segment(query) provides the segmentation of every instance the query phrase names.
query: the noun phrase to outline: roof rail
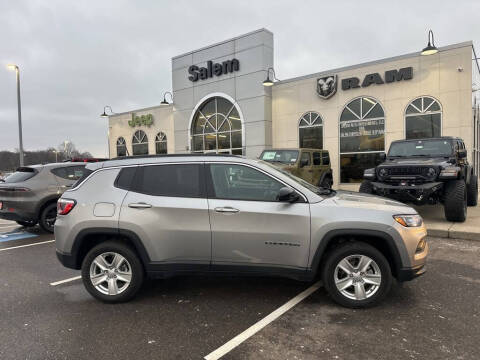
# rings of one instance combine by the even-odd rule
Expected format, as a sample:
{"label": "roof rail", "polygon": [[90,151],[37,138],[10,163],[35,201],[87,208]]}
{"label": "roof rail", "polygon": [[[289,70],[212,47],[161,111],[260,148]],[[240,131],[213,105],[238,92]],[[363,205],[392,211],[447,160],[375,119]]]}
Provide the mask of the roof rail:
{"label": "roof rail", "polygon": [[228,154],[206,153],[188,153],[184,154],[164,154],[160,155],[156,154],[150,155],[135,155],[115,157],[115,158],[105,160],[105,161],[122,160],[134,159],[151,158],[158,158],[181,157],[193,157],[210,156],[233,157],[240,157],[241,155]]}

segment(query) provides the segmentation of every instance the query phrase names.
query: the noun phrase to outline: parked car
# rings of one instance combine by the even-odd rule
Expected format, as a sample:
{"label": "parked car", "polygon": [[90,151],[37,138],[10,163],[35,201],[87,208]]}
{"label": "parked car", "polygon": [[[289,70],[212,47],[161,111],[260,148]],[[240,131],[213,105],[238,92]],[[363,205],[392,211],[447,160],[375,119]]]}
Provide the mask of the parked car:
{"label": "parked car", "polygon": [[410,280],[424,273],[427,253],[426,230],[421,218],[415,210],[401,203],[369,195],[319,188],[266,162],[229,155],[192,155],[125,158],[87,165],[86,177],[64,193],[58,202],[58,215],[55,227],[57,257],[64,266],[80,270],[85,287],[95,298],[107,302],[128,301],[140,289],[145,275],[162,278],[186,274],[225,273],[268,276],[275,275],[308,281],[321,277],[331,297],[340,304],[349,307],[363,307],[375,304],[388,293],[393,277],[400,281]]}
{"label": "parked car", "polygon": [[332,169],[331,169],[329,152],[326,150],[301,148],[299,149],[272,149],[264,150],[259,157],[261,160],[269,162],[314,185],[326,188],[331,188],[333,181]]}
{"label": "parked car", "polygon": [[35,226],[38,223],[45,231],[53,233],[53,227],[56,217],[56,204],[57,200],[67,188],[71,187],[76,181],[82,177],[85,167],[84,163],[63,162],[65,163],[55,163],[43,165],[36,165],[21,167],[0,183],[0,218],[15,221],[20,225],[27,227]]}
{"label": "parked car", "polygon": [[388,153],[381,164],[364,172],[364,180],[360,187],[360,192],[379,195],[418,205],[442,203],[444,207],[444,215],[448,221],[463,222],[467,215],[467,206],[476,206],[478,198],[478,178],[467,159],[467,152],[463,140],[455,137],[441,137],[435,138],[394,141],[391,145]]}

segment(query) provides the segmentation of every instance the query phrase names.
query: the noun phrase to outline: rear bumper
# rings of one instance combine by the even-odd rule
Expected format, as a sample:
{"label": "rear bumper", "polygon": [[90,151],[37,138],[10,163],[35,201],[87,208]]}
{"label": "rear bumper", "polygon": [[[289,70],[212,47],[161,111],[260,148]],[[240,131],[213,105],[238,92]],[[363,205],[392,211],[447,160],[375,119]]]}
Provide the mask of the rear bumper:
{"label": "rear bumper", "polygon": [[403,268],[399,270],[398,271],[397,276],[397,280],[401,282],[409,281],[424,274],[426,271],[426,266],[427,265],[423,264],[421,265],[416,267],[410,268]]}
{"label": "rear bumper", "polygon": [[36,202],[32,201],[23,201],[4,199],[0,196],[0,201],[2,201],[2,210],[0,210],[0,219],[10,220],[17,221],[37,221],[38,217],[34,210],[37,204]]}
{"label": "rear bumper", "polygon": [[79,268],[76,263],[76,261],[75,257],[70,254],[66,253],[63,253],[57,250],[56,249],[56,254],[58,259],[62,265],[68,268],[74,269],[78,270]]}
{"label": "rear bumper", "polygon": [[37,217],[32,214],[24,213],[20,213],[5,211],[0,211],[0,219],[8,220],[13,221],[27,221],[25,222],[37,221]]}

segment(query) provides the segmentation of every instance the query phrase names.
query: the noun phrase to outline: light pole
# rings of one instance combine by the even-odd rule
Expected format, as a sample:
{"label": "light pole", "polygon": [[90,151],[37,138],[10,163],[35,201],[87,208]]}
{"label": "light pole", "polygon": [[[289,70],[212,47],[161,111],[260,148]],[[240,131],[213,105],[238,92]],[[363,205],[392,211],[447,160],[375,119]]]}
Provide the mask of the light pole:
{"label": "light pole", "polygon": [[[104,118],[108,118],[109,116],[106,112],[107,107],[111,113],[111,115],[115,115],[115,113],[110,106],[106,105],[105,107],[104,105],[104,110],[100,117]],[[107,131],[107,135],[108,153],[108,158],[110,158],[111,157],[110,152],[110,127],[108,122],[107,124],[108,128]]]}
{"label": "light pole", "polygon": [[8,64],[7,67],[8,69],[16,71],[17,93],[18,116],[19,140],[19,149],[20,163],[20,167],[23,167],[24,163],[23,144],[22,133],[21,112],[21,106],[20,85],[20,75],[19,68],[17,65],[13,64]]}

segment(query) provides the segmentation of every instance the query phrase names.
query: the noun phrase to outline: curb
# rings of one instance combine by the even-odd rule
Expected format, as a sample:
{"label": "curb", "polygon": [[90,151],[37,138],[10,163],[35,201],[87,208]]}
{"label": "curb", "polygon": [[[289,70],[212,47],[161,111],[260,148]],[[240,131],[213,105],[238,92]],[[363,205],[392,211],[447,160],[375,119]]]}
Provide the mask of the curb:
{"label": "curb", "polygon": [[[449,238],[463,240],[476,241],[480,241],[480,232],[474,232],[454,230],[449,229],[447,230],[442,229],[428,228],[427,224],[427,235],[431,237],[445,238]],[[480,231],[480,225],[479,228]]]}

